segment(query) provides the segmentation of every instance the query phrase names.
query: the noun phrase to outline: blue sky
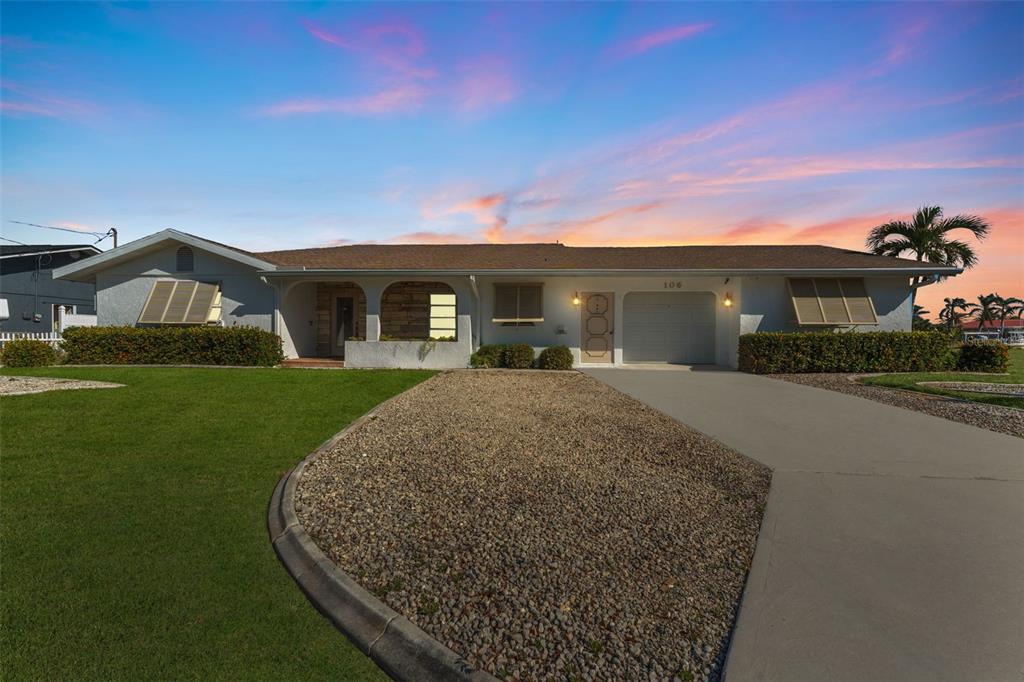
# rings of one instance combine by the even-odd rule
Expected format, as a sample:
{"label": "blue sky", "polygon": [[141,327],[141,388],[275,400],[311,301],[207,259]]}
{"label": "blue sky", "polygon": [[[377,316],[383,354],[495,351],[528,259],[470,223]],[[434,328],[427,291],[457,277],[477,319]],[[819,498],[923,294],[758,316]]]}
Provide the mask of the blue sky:
{"label": "blue sky", "polygon": [[982,213],[995,224],[978,272],[933,288],[929,296],[1024,293],[1024,7],[1017,3],[909,4],[538,4],[6,3],[2,3],[2,233],[19,241],[77,240],[75,235],[21,227],[11,219],[102,231],[116,225],[125,241],[170,226],[255,250],[367,241],[561,241],[571,244],[821,243],[859,248],[869,227],[935,202],[951,213]]}

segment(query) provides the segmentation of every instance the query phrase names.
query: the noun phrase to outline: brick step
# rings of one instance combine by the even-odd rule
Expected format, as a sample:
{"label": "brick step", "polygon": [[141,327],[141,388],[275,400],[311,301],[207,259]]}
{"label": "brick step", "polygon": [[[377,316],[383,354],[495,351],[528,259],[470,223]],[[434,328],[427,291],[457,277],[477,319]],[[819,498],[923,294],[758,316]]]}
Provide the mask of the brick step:
{"label": "brick step", "polygon": [[344,368],[344,360],[337,358],[294,358],[284,360],[280,365],[284,367],[295,368],[322,368],[339,369]]}

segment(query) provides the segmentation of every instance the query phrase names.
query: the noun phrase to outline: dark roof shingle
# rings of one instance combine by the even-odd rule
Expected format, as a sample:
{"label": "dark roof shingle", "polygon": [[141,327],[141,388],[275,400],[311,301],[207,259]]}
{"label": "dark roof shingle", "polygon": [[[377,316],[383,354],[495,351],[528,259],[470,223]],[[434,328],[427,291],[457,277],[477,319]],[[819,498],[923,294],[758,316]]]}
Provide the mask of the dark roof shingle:
{"label": "dark roof shingle", "polygon": [[808,270],[929,267],[933,264],[817,245],[612,247],[571,247],[555,243],[529,244],[355,245],[265,252],[252,255],[285,268],[356,270],[440,270],[463,271],[513,270],[768,270]]}

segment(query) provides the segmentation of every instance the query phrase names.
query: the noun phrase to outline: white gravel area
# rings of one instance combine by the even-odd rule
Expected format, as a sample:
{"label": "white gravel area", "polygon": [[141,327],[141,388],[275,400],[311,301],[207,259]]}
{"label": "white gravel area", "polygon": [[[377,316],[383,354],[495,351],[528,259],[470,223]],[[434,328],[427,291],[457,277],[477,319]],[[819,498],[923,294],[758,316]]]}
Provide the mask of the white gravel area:
{"label": "white gravel area", "polygon": [[810,374],[782,374],[766,375],[772,378],[822,388],[857,396],[894,406],[917,411],[989,430],[1024,438],[1024,411],[1013,408],[902,390],[861,384],[856,381],[857,374]]}
{"label": "white gravel area", "polygon": [[918,382],[918,386],[931,387],[949,390],[1012,396],[1017,397],[1024,397],[1024,384],[998,383],[970,382]]}
{"label": "white gravel area", "polygon": [[18,395],[38,393],[59,390],[89,389],[104,388],[114,388],[124,386],[121,384],[108,382],[55,378],[20,376],[0,376],[0,395]]}
{"label": "white gravel area", "polygon": [[596,380],[576,372],[476,371],[441,373],[390,402],[330,451],[307,464],[297,488],[296,507],[301,523],[319,546],[347,573],[473,665],[506,679],[610,680],[717,679],[754,548],[770,482],[770,470]]}

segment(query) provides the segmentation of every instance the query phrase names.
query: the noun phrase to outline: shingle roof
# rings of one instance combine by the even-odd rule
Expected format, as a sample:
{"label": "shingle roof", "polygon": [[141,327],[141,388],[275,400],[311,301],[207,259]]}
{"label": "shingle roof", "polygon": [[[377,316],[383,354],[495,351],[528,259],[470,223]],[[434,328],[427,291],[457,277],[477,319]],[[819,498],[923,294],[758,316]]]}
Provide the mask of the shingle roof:
{"label": "shingle roof", "polygon": [[285,268],[356,270],[444,270],[461,271],[516,270],[793,270],[943,268],[930,263],[888,257],[818,245],[613,247],[571,247],[555,243],[531,244],[365,245],[355,245],[265,252],[252,255]]}
{"label": "shingle roof", "polygon": [[0,256],[10,256],[25,253],[36,253],[56,251],[81,250],[99,250],[91,244],[59,244],[15,245],[0,244]]}

